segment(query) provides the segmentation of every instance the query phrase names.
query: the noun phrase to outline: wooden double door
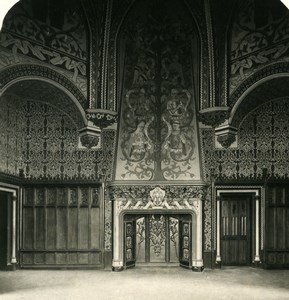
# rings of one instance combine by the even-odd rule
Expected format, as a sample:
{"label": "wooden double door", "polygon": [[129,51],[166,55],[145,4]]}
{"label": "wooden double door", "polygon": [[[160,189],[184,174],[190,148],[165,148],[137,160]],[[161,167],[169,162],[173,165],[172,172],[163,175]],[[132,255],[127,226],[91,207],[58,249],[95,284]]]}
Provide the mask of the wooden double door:
{"label": "wooden double door", "polygon": [[124,216],[124,259],[125,267],[132,267],[136,265],[178,265],[190,268],[192,259],[191,257],[192,239],[192,221],[191,215],[146,214],[144,215],[137,215],[129,214]]}
{"label": "wooden double door", "polygon": [[221,241],[221,257],[223,265],[249,265],[252,261],[251,249],[252,245],[252,196],[244,194],[226,194],[221,197],[221,212],[220,227],[221,235],[220,233]]}

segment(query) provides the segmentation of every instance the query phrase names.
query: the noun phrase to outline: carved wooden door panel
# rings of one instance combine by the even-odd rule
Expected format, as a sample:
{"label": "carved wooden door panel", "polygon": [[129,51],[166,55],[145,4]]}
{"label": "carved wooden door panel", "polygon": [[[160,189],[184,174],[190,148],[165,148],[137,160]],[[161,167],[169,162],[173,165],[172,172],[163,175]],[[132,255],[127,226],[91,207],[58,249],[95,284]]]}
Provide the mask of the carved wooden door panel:
{"label": "carved wooden door panel", "polygon": [[179,246],[180,251],[179,249],[180,256],[179,258],[180,266],[188,268],[189,267],[191,267],[191,243],[192,239],[191,234],[191,221],[189,220],[180,220],[179,223],[180,228],[180,232],[179,237],[180,237]]}
{"label": "carved wooden door panel", "polygon": [[266,268],[289,268],[289,187],[288,183],[286,184],[274,184],[272,183],[267,186],[266,193],[266,206],[265,213],[266,213],[265,234],[264,264]]}
{"label": "carved wooden door panel", "polygon": [[152,214],[139,217],[136,221],[136,260],[138,264],[152,264],[156,265],[163,264],[177,264],[179,260],[179,221],[177,217],[161,214]]}
{"label": "carved wooden door panel", "polygon": [[221,256],[223,265],[246,265],[251,263],[251,235],[250,212],[250,196],[244,195],[232,195],[230,196],[222,197],[221,202]]}
{"label": "carved wooden door panel", "polygon": [[133,267],[135,266],[136,256],[136,224],[135,220],[125,220],[124,223],[124,260],[125,266],[126,268]]}

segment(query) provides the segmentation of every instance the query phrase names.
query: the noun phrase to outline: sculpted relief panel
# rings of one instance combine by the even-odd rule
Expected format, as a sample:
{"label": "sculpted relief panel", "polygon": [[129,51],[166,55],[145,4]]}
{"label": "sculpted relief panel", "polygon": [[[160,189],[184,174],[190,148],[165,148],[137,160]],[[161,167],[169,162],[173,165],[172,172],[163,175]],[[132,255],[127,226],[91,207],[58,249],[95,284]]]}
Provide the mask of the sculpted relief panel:
{"label": "sculpted relief panel", "polygon": [[124,66],[124,78],[118,151],[118,158],[116,180],[200,180],[199,158],[197,136],[195,102],[195,92],[192,88],[192,52],[191,41],[195,31],[189,15],[184,12],[182,8],[169,1],[166,13],[152,1],[139,3],[131,14],[126,22],[120,38],[121,50],[126,52]]}

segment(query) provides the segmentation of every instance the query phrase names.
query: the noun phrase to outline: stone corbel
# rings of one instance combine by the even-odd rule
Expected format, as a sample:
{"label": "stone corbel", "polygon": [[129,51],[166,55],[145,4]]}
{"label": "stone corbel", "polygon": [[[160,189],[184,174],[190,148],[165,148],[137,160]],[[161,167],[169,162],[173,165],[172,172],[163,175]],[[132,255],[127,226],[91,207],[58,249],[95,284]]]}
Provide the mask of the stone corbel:
{"label": "stone corbel", "polygon": [[80,139],[82,146],[87,148],[89,149],[93,147],[97,147],[99,143],[102,129],[103,129],[110,126],[117,121],[117,112],[101,109],[87,109],[86,112],[86,117],[88,121],[88,125],[85,127],[80,129],[79,132]]}
{"label": "stone corbel", "polygon": [[236,128],[229,125],[223,125],[216,128],[215,129],[215,133],[217,144],[218,142],[220,146],[224,148],[228,148],[234,145],[232,144],[235,143],[237,139],[237,130]]}
{"label": "stone corbel", "polygon": [[89,125],[85,127],[80,129],[79,131],[80,141],[83,147],[90,149],[90,148],[95,147],[98,145],[100,138],[101,130],[99,127],[89,126]]}

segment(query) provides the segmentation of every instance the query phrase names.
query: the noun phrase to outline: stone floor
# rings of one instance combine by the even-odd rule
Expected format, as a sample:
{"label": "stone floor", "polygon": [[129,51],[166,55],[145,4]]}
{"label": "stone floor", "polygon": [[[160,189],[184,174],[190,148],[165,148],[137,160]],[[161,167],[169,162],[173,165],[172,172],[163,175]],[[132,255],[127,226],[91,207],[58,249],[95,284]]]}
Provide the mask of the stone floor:
{"label": "stone floor", "polygon": [[247,267],[239,268],[230,267],[213,270],[206,270],[201,273],[196,273],[189,270],[179,268],[137,267],[119,273],[108,270],[60,270],[56,271],[30,270],[20,270],[13,272],[0,272],[0,299],[36,300],[95,299],[99,300],[120,299],[133,300],[152,299],[156,300],[163,299],[169,300],[202,299],[263,299],[272,299],[276,300],[289,299],[289,270],[266,270]]}

